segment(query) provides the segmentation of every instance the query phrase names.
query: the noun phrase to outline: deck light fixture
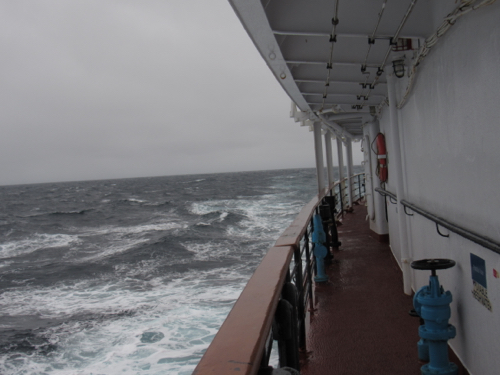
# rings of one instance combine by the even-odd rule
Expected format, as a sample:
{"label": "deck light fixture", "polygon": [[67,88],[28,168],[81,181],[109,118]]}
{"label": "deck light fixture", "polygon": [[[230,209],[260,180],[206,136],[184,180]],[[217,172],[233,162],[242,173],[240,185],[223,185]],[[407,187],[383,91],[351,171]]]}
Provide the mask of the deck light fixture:
{"label": "deck light fixture", "polygon": [[405,73],[405,68],[404,61],[403,59],[393,60],[393,67],[394,73],[396,77],[401,78],[403,77]]}

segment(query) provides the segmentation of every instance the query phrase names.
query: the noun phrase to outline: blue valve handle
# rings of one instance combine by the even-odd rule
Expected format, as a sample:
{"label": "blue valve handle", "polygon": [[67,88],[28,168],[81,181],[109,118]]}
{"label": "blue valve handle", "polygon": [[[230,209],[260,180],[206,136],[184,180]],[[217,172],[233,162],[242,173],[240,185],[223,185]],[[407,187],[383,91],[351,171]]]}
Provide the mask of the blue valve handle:
{"label": "blue valve handle", "polygon": [[422,366],[421,371],[422,375],[458,375],[458,367],[453,363],[449,362],[448,357],[448,348],[447,341],[456,336],[456,330],[454,326],[448,323],[451,313],[450,305],[452,301],[452,295],[450,291],[444,291],[444,289],[440,284],[436,272],[437,269],[445,269],[453,267],[456,263],[452,260],[446,259],[425,259],[412,262],[411,267],[415,269],[432,271],[428,285],[423,287],[415,294],[413,302],[415,310],[420,317],[424,320],[424,324],[419,327],[419,335],[421,339],[418,343],[418,353],[421,360],[429,361],[429,363]]}

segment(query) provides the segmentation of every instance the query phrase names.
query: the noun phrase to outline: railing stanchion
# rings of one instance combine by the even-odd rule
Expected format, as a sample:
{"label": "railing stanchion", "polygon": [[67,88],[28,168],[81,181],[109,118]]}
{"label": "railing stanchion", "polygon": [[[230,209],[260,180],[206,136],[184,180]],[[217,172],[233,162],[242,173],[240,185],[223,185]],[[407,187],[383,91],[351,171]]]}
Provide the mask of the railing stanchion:
{"label": "railing stanchion", "polygon": [[309,301],[309,309],[312,311],[314,307],[313,293],[312,288],[312,271],[311,273],[312,268],[310,251],[309,242],[309,233],[307,229],[306,230],[304,239],[306,240],[304,242],[306,254],[307,279],[308,288]]}
{"label": "railing stanchion", "polygon": [[342,182],[339,186],[340,198],[341,208],[341,212],[342,218],[344,215],[344,189],[342,187]]}
{"label": "railing stanchion", "polygon": [[360,180],[361,182],[360,176],[362,175],[358,174],[358,184],[359,198],[361,198],[361,184]]}
{"label": "railing stanchion", "polygon": [[305,322],[304,299],[304,295],[302,265],[300,246],[294,248],[295,276],[295,284],[297,289],[298,295],[297,309],[298,314],[299,338],[299,347],[305,347],[305,334],[306,336],[305,327]]}

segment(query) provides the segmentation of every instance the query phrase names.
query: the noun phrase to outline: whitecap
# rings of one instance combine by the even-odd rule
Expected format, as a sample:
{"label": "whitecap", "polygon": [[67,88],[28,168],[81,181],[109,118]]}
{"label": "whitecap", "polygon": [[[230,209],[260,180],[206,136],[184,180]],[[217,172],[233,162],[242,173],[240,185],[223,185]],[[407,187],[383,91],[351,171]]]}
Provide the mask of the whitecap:
{"label": "whitecap", "polygon": [[189,251],[194,253],[194,260],[198,260],[203,261],[219,259],[223,257],[226,257],[231,255],[230,249],[229,245],[222,243],[208,241],[201,243],[182,243],[183,246]]}
{"label": "whitecap", "polygon": [[32,253],[40,249],[49,248],[65,247],[79,243],[80,239],[76,235],[60,234],[35,234],[27,238],[16,241],[7,242],[0,245],[0,259],[13,257]]}
{"label": "whitecap", "polygon": [[132,226],[101,226],[96,228],[88,227],[82,229],[80,236],[85,237],[99,235],[117,235],[122,236],[134,234],[140,234],[138,235],[146,234],[150,232],[160,231],[166,231],[184,229],[188,227],[187,223],[180,222],[174,219],[169,220],[163,220],[155,223],[143,224]]}
{"label": "whitecap", "polygon": [[126,200],[130,202],[141,203],[146,203],[147,201],[135,198],[127,198]]}
{"label": "whitecap", "polygon": [[[31,314],[40,316],[64,319],[65,323],[37,330],[47,341],[57,343],[50,356],[32,356],[21,353],[16,354],[16,372],[63,374],[108,374],[139,373],[147,369],[149,374],[180,373],[191,373],[239,295],[247,279],[238,272],[221,269],[214,269],[209,271],[190,274],[168,283],[159,277],[144,290],[128,290],[113,280],[104,286],[90,281],[47,288],[31,288],[22,293],[7,292],[2,301],[2,314]],[[12,374],[12,357],[2,356],[0,373]],[[146,332],[153,333],[154,340],[143,340]],[[122,315],[115,319],[113,315],[132,309],[130,313]],[[90,317],[86,320],[80,317],[86,314]],[[71,317],[80,316],[79,320]]]}

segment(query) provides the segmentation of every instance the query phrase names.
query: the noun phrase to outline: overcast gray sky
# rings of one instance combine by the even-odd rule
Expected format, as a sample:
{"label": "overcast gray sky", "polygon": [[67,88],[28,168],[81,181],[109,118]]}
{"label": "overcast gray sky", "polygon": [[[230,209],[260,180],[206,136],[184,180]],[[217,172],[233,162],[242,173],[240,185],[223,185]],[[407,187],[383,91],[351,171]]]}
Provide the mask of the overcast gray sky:
{"label": "overcast gray sky", "polygon": [[14,0],[0,0],[0,68],[1,86],[0,184],[27,183],[255,170],[314,166],[313,135],[288,117],[291,102],[263,61],[226,0]]}

